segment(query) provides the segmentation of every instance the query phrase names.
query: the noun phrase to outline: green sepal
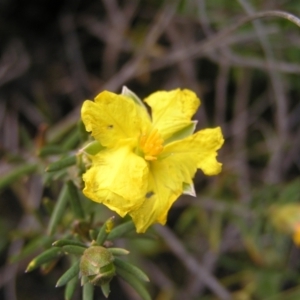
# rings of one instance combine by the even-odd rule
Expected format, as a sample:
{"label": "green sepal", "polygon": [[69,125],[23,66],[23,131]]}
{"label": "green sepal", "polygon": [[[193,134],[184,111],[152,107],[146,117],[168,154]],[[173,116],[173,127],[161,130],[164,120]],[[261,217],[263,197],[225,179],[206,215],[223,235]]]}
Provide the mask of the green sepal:
{"label": "green sepal", "polygon": [[39,267],[43,264],[47,263],[52,260],[61,257],[63,254],[63,252],[61,248],[57,247],[53,247],[45,251],[39,255],[35,258],[29,263],[25,272],[29,272]]}
{"label": "green sepal", "polygon": [[103,284],[109,283],[115,275],[115,267],[113,263],[114,259],[113,255],[105,247],[99,246],[92,246],[85,250],[80,260],[80,271],[83,277],[85,277],[94,285],[100,286]]}
{"label": "green sepal", "polygon": [[139,280],[128,272],[120,268],[117,268],[116,270],[117,274],[121,277],[132,286],[135,290],[141,297],[144,300],[151,300],[151,297],[148,292]]}
{"label": "green sepal", "polygon": [[77,275],[78,277],[80,269],[79,267],[80,261],[77,261],[59,278],[56,284],[56,287],[60,287],[65,285],[72,279]]}
{"label": "green sepal", "polygon": [[96,155],[96,154],[106,148],[99,142],[95,140],[89,143],[83,148],[79,151],[89,155]]}
{"label": "green sepal", "polygon": [[101,287],[102,292],[105,297],[108,298],[108,297],[110,293],[110,284],[108,283],[104,283],[106,284],[102,284]]}
{"label": "green sepal", "polygon": [[196,193],[193,182],[191,184],[183,183],[183,194],[190,195],[196,197]]}
{"label": "green sepal", "polygon": [[72,156],[68,156],[61,159],[49,165],[46,169],[47,172],[51,172],[58,171],[76,164],[77,160],[77,157],[73,155]]}
{"label": "green sepal", "polygon": [[196,129],[197,121],[191,121],[191,123],[189,125],[182,129],[177,132],[176,132],[169,138],[164,142],[165,145],[178,140],[181,140],[187,137],[192,135]]}
{"label": "green sepal", "polygon": [[147,275],[141,270],[135,266],[127,262],[116,257],[115,256],[114,263],[116,267],[129,273],[140,280],[148,282],[150,281]]}
{"label": "green sepal", "polygon": [[85,247],[80,246],[76,245],[67,245],[62,247],[63,249],[66,254],[72,254],[76,255],[81,256],[87,248]]}
{"label": "green sepal", "polygon": [[142,106],[147,112],[147,109],[145,105],[141,99],[133,92],[125,86],[124,87],[123,85],[121,94],[131,99],[137,104],[140,106]]}

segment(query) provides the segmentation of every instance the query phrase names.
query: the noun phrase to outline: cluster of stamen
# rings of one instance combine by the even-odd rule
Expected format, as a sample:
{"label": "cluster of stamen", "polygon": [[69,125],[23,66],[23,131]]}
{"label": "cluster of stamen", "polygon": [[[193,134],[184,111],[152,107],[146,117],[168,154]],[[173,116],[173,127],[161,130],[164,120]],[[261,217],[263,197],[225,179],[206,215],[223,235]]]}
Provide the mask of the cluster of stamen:
{"label": "cluster of stamen", "polygon": [[147,134],[143,133],[141,134],[139,144],[141,150],[142,150],[145,159],[151,161],[156,160],[158,155],[162,152],[163,148],[163,142],[164,142],[160,135],[156,129],[154,129],[149,133]]}

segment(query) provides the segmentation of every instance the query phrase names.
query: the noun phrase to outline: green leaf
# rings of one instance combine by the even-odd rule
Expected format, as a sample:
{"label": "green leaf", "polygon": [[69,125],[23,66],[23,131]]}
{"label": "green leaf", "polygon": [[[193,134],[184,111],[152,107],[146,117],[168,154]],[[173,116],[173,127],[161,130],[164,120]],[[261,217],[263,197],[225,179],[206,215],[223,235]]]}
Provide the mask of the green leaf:
{"label": "green leaf", "polygon": [[4,188],[14,182],[19,179],[19,178],[34,172],[37,168],[37,165],[35,164],[23,164],[22,166],[18,166],[16,167],[11,171],[7,174],[2,175],[0,181],[0,190]]}
{"label": "green leaf", "polygon": [[47,172],[51,172],[58,171],[76,164],[77,160],[77,157],[73,155],[74,156],[71,156],[65,157],[49,165],[46,169]]}
{"label": "green leaf", "polygon": [[128,255],[129,253],[129,251],[125,249],[121,248],[107,248],[107,250],[113,254],[115,256],[119,256]]}
{"label": "green leaf", "polygon": [[83,285],[83,289],[82,300],[93,300],[94,292],[94,286],[90,283],[88,282]]}
{"label": "green leaf", "polygon": [[73,264],[59,279],[56,284],[56,287],[60,287],[66,285],[70,280],[74,278],[74,277],[79,275],[80,268],[79,267],[80,262],[79,260]]}
{"label": "green leaf", "polygon": [[90,229],[89,232],[89,236],[91,240],[96,240],[98,235],[98,231],[94,229]]}
{"label": "green leaf", "polygon": [[47,145],[45,146],[39,150],[38,155],[41,157],[45,157],[51,155],[55,155],[64,153],[65,151],[61,146],[53,145]]}
{"label": "green leaf", "polygon": [[108,226],[113,226],[113,222],[114,218],[113,216],[106,221],[100,229],[100,230],[97,236],[96,243],[100,246],[104,243],[109,233],[108,230]]}
{"label": "green leaf", "polygon": [[13,263],[17,262],[27,257],[41,247],[43,247],[50,246],[52,241],[53,241],[53,238],[46,236],[38,236],[30,241],[21,251],[21,252],[10,257],[10,262]]}
{"label": "green leaf", "polygon": [[83,219],[84,217],[84,213],[81,204],[78,192],[78,190],[72,181],[68,181],[67,184],[70,197],[71,198],[69,198],[72,209],[76,218]]}
{"label": "green leaf", "polygon": [[56,204],[53,212],[50,219],[48,226],[48,230],[47,230],[49,235],[53,235],[59,222],[60,222],[63,217],[68,200],[69,194],[68,189],[66,183],[62,188],[61,192],[60,193]]}
{"label": "green leaf", "polygon": [[49,186],[54,183],[52,182],[55,181],[65,178],[67,174],[67,169],[62,169],[62,170],[54,172],[48,172],[50,173],[45,172],[43,178],[43,185],[45,186]]}
{"label": "green leaf", "polygon": [[69,245],[73,245],[82,247],[86,247],[86,248],[88,247],[84,244],[80,242],[75,240],[65,239],[60,239],[62,240],[58,240],[54,242],[53,243],[52,245],[57,247],[61,247]]}
{"label": "green leaf", "polygon": [[65,300],[71,300],[73,296],[78,282],[78,278],[77,277],[73,277],[67,284],[65,290],[64,296]]}
{"label": "green leaf", "polygon": [[29,272],[39,267],[43,264],[47,263],[52,260],[55,259],[56,259],[63,255],[63,252],[61,248],[57,247],[52,247],[54,248],[51,248],[42,253],[31,261],[27,267],[26,271],[24,272]]}
{"label": "green leaf", "polygon": [[131,264],[116,257],[115,256],[114,263],[116,267],[129,273],[140,280],[144,281],[149,282],[149,279],[147,275],[141,270],[135,266]]}
{"label": "green leaf", "polygon": [[117,238],[121,237],[135,229],[135,226],[133,222],[132,221],[128,221],[128,222],[122,224],[112,229],[110,233],[108,234],[107,239],[109,240],[113,240]]}
{"label": "green leaf", "polygon": [[79,133],[77,126],[76,126],[74,130],[68,134],[68,135],[64,140],[62,146],[63,149],[66,150],[70,150],[74,148],[78,143],[80,138]]}
{"label": "green leaf", "polygon": [[62,247],[65,253],[68,254],[72,254],[80,256],[83,254],[86,249],[86,247],[79,246],[73,245],[67,245]]}
{"label": "green leaf", "polygon": [[120,276],[133,287],[143,300],[151,300],[151,297],[148,292],[138,279],[123,269],[117,268],[116,271],[119,276]]}

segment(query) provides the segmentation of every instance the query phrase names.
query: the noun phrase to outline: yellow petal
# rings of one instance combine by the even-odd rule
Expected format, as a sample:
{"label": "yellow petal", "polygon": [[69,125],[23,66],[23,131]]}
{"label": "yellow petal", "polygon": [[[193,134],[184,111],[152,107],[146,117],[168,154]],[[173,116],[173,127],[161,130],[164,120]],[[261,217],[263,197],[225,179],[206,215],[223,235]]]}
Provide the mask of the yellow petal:
{"label": "yellow petal", "polygon": [[185,89],[183,90],[178,89],[171,91],[160,91],[152,94],[144,100],[152,109],[152,117],[154,128],[158,129],[159,132],[164,140],[169,139],[172,135],[190,124],[191,124],[191,119],[200,105],[200,101],[197,97],[195,93],[189,90]]}
{"label": "yellow petal", "polygon": [[129,213],[131,216],[136,226],[137,232],[145,232],[150,225],[157,222],[163,225],[165,224],[168,212],[174,202],[183,192],[183,188],[186,184],[191,185],[194,176],[198,168],[201,168],[206,175],[213,175],[218,174],[221,170],[221,164],[216,159],[217,151],[224,142],[220,127],[213,129],[206,129],[198,132],[182,140],[171,143],[165,146],[164,150],[157,160],[150,163],[150,168],[148,181],[149,185],[147,190],[147,194],[143,203],[138,209]]}
{"label": "yellow petal", "polygon": [[163,161],[155,161],[150,163],[150,169],[148,181],[149,182],[148,191],[145,198],[143,203],[138,209],[133,211],[129,213],[135,224],[137,233],[142,233],[146,231],[148,227],[154,223],[161,223],[163,226],[166,222],[168,212],[174,202],[182,193],[182,183],[179,182],[177,176],[173,177],[174,173],[169,173],[173,171],[168,164]]}
{"label": "yellow petal", "polygon": [[161,155],[163,159],[173,160],[181,171],[184,178],[184,182],[189,183],[188,178],[193,172],[193,164],[207,175],[215,175],[221,172],[222,164],[216,160],[217,154],[217,150],[220,149],[224,141],[220,126],[213,129],[205,129],[197,132],[191,136],[179,141],[176,141],[165,146],[163,153]]}
{"label": "yellow petal", "polygon": [[85,183],[85,187],[83,191],[86,196],[92,200],[97,202],[102,203],[112,210],[123,216],[133,209],[137,209],[142,203],[147,190],[147,186],[148,166],[144,159],[134,154],[128,146],[124,146],[116,149],[107,149],[100,152],[96,155],[92,157],[92,167],[82,176]]}
{"label": "yellow petal", "polygon": [[104,91],[95,98],[95,102],[88,100],[85,101],[82,106],[81,115],[87,131],[91,131],[93,137],[106,147],[112,147],[122,140],[131,139],[136,139],[140,135],[141,131],[147,131],[144,128],[150,127],[150,119],[145,108],[137,104],[131,99],[125,96],[116,94],[106,91]]}

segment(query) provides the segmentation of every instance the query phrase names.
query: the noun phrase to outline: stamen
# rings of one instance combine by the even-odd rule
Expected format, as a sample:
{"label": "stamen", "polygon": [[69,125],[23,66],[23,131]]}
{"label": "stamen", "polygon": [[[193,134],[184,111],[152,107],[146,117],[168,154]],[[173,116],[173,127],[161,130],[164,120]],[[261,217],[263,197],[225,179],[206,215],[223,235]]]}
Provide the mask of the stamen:
{"label": "stamen", "polygon": [[153,129],[149,134],[142,133],[140,137],[140,148],[144,154],[144,158],[147,160],[151,161],[156,160],[158,155],[162,152],[163,148],[163,139],[161,138],[159,133],[157,129]]}

